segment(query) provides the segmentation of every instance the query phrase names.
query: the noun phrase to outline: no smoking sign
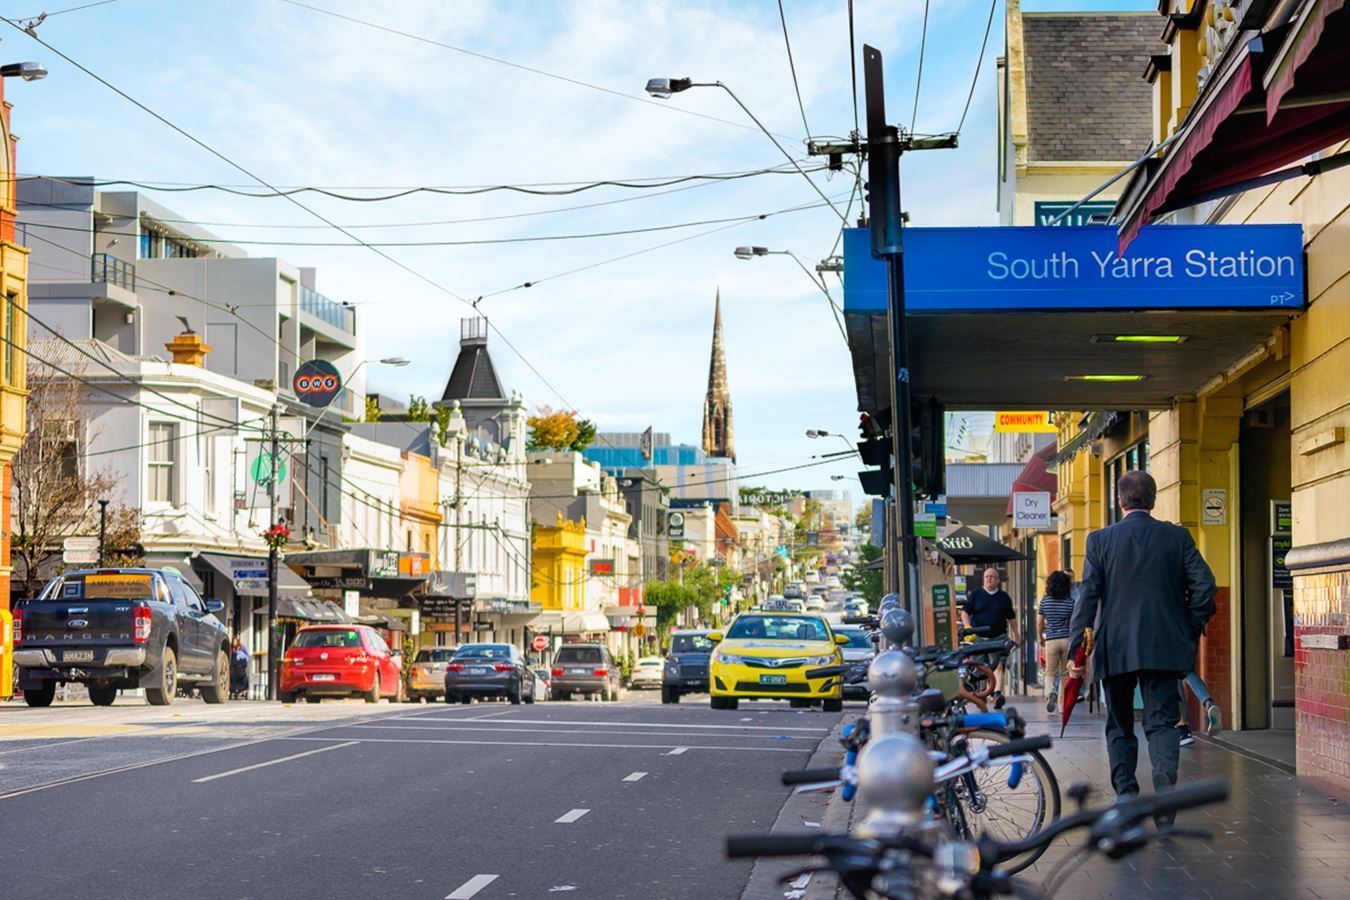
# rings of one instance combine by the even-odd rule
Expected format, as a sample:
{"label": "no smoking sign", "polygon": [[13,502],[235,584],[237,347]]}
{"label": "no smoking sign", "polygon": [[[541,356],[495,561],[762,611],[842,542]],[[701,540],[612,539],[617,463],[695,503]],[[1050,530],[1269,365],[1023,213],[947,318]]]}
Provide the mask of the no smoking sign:
{"label": "no smoking sign", "polygon": [[1227,491],[1223,489],[1203,489],[1202,494],[1202,525],[1225,525],[1227,520]]}

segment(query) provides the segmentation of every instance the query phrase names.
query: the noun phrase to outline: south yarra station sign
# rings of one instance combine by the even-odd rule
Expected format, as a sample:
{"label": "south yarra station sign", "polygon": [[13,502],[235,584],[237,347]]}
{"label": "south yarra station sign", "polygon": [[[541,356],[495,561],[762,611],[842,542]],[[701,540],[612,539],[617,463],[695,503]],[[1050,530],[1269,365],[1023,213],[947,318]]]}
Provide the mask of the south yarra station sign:
{"label": "south yarra station sign", "polygon": [[[1122,256],[1112,226],[905,229],[905,302],[910,313],[1064,310],[1302,309],[1304,298],[1302,231],[1299,225],[1164,225],[1145,228]],[[885,267],[870,256],[867,230],[850,230],[845,237],[845,311],[862,312],[885,310]]]}

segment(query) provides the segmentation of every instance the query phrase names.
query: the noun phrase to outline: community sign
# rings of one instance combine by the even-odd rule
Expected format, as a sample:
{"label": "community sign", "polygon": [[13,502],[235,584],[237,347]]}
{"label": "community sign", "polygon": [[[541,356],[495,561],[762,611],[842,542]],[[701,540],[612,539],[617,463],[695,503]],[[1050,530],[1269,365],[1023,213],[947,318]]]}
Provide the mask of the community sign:
{"label": "community sign", "polygon": [[[1113,226],[949,228],[908,228],[904,230],[905,303],[908,313],[1031,311],[1036,310],[1150,310],[1268,308],[1302,309],[1304,302],[1302,230],[1299,225],[1163,225],[1145,227],[1123,256],[1119,253],[1117,232]],[[850,229],[845,231],[845,310],[854,313],[884,312],[887,305],[885,264],[871,255],[868,229]]]}

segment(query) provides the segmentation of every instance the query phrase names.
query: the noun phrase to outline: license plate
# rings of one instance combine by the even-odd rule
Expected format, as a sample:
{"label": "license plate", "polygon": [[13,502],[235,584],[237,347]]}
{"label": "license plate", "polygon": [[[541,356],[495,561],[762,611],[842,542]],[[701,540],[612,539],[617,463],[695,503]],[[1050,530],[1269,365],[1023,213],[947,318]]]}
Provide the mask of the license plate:
{"label": "license plate", "polygon": [[760,676],[759,680],[761,684],[776,685],[783,685],[787,684],[788,679],[786,675],[775,675],[765,674]]}
{"label": "license plate", "polygon": [[315,674],[311,676],[311,681],[335,681],[336,677],[335,674]]}
{"label": "license plate", "polygon": [[94,650],[68,650],[63,652],[62,656],[62,660],[68,662],[89,662],[94,660]]}
{"label": "license plate", "polygon": [[476,675],[481,675],[486,674],[488,670],[482,667],[475,667],[467,669],[467,674]]}

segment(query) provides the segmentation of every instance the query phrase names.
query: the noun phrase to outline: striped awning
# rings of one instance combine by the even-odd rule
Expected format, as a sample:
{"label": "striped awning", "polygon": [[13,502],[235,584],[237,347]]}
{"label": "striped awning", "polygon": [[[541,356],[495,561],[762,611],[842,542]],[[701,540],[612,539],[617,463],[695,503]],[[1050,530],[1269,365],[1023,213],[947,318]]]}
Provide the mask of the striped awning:
{"label": "striped awning", "polygon": [[1061,464],[1069,461],[1091,443],[1109,430],[1120,418],[1120,413],[1113,411],[1098,411],[1090,413],[1080,432],[1064,444],[1048,461],[1046,467],[1049,471],[1053,471]]}

